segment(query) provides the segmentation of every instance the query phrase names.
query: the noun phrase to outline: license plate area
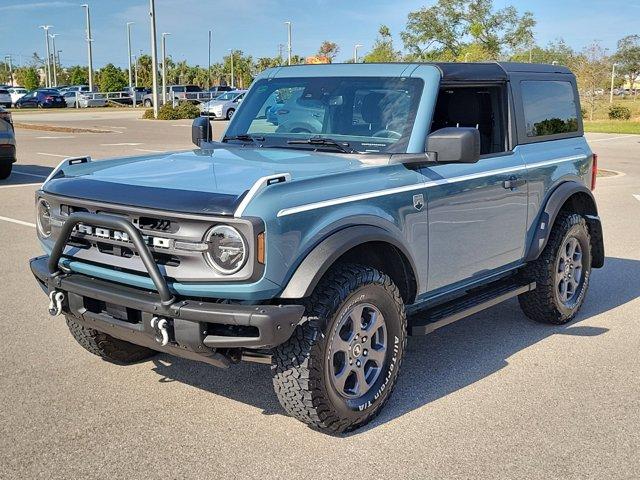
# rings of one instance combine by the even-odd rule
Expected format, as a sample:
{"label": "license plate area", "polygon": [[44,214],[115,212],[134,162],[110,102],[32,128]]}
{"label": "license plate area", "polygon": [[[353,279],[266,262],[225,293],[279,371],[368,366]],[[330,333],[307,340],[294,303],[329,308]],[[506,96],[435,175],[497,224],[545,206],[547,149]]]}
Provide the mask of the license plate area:
{"label": "license plate area", "polygon": [[142,312],[138,310],[90,298],[90,297],[83,297],[83,305],[86,310],[91,313],[98,314],[107,315],[115,319],[132,324],[142,324]]}

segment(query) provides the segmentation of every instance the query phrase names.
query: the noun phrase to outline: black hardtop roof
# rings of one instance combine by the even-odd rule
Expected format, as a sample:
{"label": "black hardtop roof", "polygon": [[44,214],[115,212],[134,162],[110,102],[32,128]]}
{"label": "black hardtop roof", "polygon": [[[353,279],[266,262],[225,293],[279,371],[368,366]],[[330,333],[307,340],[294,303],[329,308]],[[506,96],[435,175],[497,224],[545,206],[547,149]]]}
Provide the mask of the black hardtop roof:
{"label": "black hardtop roof", "polygon": [[444,81],[507,81],[512,73],[531,73],[554,74],[571,74],[571,71],[566,67],[558,65],[527,63],[505,62],[491,62],[489,63],[428,63],[437,67],[441,70]]}

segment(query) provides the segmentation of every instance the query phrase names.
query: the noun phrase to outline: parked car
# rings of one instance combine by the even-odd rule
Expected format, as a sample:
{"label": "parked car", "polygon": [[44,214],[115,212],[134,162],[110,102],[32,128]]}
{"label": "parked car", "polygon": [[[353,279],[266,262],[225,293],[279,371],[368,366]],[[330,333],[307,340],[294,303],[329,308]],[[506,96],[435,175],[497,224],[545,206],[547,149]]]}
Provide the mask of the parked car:
{"label": "parked car", "polygon": [[15,133],[11,113],[0,106],[0,180],[3,180],[9,177],[11,173],[13,164],[16,160],[16,148]]}
{"label": "parked car", "polygon": [[79,107],[83,108],[92,107],[105,107],[107,102],[104,95],[99,93],[94,93],[74,91],[68,91],[63,94],[67,107],[71,107],[75,108]]}
{"label": "parked car", "polygon": [[135,100],[136,104],[142,104],[145,96],[150,94],[151,90],[147,88],[143,87],[125,87],[124,92],[130,94]]}
{"label": "parked car", "polygon": [[230,120],[242,101],[247,90],[232,90],[219,95],[214,99],[204,103],[201,106],[201,115],[214,118],[215,119],[225,119]]}
{"label": "parked car", "polygon": [[[258,75],[220,142],[213,142],[209,118],[198,117],[192,124],[192,139],[199,149],[95,162],[88,157],[65,159],[36,193],[36,231],[45,255],[31,259],[31,270],[47,296],[51,315],[64,315],[72,336],[88,351],[118,364],[140,361],[159,351],[226,368],[243,360],[270,363],[276,395],[286,412],[315,428],[332,433],[355,429],[375,418],[392,394],[405,353],[408,335],[423,335],[508,299],[518,298],[525,315],[534,320],[559,326],[572,320],[583,304],[593,272],[604,264],[603,234],[594,196],[598,162],[584,137],[576,79],[567,68],[553,65],[504,63],[304,65],[270,69]],[[265,121],[264,111],[276,91],[283,99],[300,90],[300,99],[319,103],[303,112],[322,123],[321,134],[284,131]]]}
{"label": "parked car", "polygon": [[220,85],[218,86],[213,86],[208,89],[208,91],[212,94],[211,99],[215,98],[222,93],[230,91],[235,90],[235,87],[233,87],[226,85]]}
{"label": "parked car", "polygon": [[10,93],[8,89],[4,88],[0,88],[0,106],[8,108],[12,106],[12,101]]}
{"label": "parked car", "polygon": [[21,97],[15,104],[16,108],[63,108],[67,106],[65,99],[60,94],[57,90],[49,89],[40,89],[28,93]]}
{"label": "parked car", "polygon": [[74,85],[70,86],[62,87],[57,88],[60,94],[64,95],[65,93],[70,92],[91,92],[91,88],[87,85]]}
{"label": "parked car", "polygon": [[[211,98],[211,94],[207,92],[203,92],[201,88],[195,85],[174,85],[172,86],[168,86],[166,95],[167,101],[175,102],[188,101],[198,102]],[[143,96],[143,105],[146,107],[153,107],[153,95],[151,92]],[[159,97],[159,105],[162,105],[162,92],[160,91],[158,95]]]}
{"label": "parked car", "polygon": [[10,87],[6,90],[8,90],[11,98],[11,102],[14,106],[18,99],[19,99],[23,96],[28,92],[25,88],[19,87]]}

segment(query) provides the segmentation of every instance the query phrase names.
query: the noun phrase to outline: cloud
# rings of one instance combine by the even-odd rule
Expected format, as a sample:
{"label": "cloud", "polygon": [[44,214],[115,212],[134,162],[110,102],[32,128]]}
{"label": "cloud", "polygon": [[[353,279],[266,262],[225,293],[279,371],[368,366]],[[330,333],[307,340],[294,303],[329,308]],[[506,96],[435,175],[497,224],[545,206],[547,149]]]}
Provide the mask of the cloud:
{"label": "cloud", "polygon": [[0,7],[0,11],[18,11],[31,10],[41,8],[54,8],[75,6],[76,4],[70,2],[60,1],[55,1],[51,2],[40,2],[26,3],[16,4]]}

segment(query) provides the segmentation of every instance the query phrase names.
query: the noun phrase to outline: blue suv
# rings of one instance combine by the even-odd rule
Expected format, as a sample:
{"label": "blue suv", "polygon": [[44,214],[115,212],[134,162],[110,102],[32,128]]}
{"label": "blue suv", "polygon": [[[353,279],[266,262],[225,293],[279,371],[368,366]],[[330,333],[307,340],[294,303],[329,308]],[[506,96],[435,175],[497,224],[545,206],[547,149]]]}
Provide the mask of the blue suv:
{"label": "blue suv", "polygon": [[[585,141],[575,77],[562,66],[501,63],[466,64],[383,64],[290,66],[266,70],[255,80],[221,141],[212,141],[209,119],[196,118],[191,132],[196,150],[94,162],[88,157],[66,159],[51,174],[36,195],[38,236],[46,255],[31,260],[31,269],[50,300],[49,313],[64,315],[73,336],[85,349],[115,363],[136,362],[160,351],[224,367],[244,360],[271,363],[276,394],[287,412],[317,429],[340,433],[366,424],[382,409],[396,383],[409,335],[422,335],[515,296],[527,316],[536,321],[560,325],[573,319],[584,301],[593,269],[604,266],[602,230],[593,194],[598,160]],[[295,101],[295,115],[280,115],[276,123],[267,118],[275,97],[284,105]]]}

